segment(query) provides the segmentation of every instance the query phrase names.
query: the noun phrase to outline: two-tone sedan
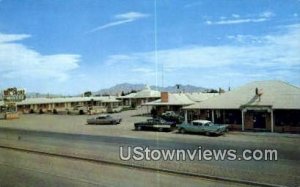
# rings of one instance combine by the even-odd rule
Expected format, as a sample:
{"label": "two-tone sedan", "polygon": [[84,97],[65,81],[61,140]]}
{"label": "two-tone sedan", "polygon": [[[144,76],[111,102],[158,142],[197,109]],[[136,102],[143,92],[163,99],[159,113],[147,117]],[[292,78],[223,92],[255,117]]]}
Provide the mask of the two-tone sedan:
{"label": "two-tone sedan", "polygon": [[168,122],[163,119],[159,118],[152,118],[154,119],[149,119],[146,121],[134,123],[135,130],[157,130],[161,132],[164,131],[170,131],[176,127],[176,123],[172,122]]}
{"label": "two-tone sedan", "polygon": [[115,124],[115,125],[120,123],[122,119],[121,118],[117,118],[110,115],[102,115],[92,118],[87,119],[87,124]]}
{"label": "two-tone sedan", "polygon": [[228,131],[228,125],[226,125],[214,124],[213,122],[206,120],[195,120],[190,123],[184,123],[179,126],[179,132],[183,134],[186,133],[200,133],[208,135],[221,135]]}

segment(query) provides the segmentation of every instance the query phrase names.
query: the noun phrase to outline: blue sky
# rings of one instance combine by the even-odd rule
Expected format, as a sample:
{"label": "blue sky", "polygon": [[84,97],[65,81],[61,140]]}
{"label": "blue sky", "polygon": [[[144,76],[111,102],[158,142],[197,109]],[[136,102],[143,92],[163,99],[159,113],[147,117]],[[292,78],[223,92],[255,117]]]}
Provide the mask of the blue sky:
{"label": "blue sky", "polygon": [[300,0],[220,0],[216,1],[202,0],[195,1],[191,0],[135,0],[126,1],[118,0],[107,1],[93,0],[68,0],[64,1],[56,0],[0,0],[0,89],[13,86],[24,88],[30,91],[70,94],[77,94],[87,90],[96,90],[109,87],[119,83],[141,83],[160,86],[164,85],[187,84],[213,88],[224,87],[236,87],[254,80],[268,80],[272,79],[281,80],[300,86]]}

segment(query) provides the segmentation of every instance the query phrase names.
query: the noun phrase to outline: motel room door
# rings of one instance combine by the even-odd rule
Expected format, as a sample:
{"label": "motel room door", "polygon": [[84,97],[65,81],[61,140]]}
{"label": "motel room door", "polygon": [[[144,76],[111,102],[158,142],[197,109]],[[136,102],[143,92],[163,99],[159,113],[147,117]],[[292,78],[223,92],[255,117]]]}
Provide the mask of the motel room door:
{"label": "motel room door", "polygon": [[254,112],[253,115],[253,128],[261,129],[265,129],[266,127],[266,116],[265,112]]}

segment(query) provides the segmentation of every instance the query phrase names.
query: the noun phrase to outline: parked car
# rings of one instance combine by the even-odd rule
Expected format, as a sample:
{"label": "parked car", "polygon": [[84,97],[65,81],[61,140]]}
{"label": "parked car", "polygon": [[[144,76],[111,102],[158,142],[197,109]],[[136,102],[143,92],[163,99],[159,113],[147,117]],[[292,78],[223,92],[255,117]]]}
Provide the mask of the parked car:
{"label": "parked car", "polygon": [[120,123],[122,119],[120,118],[113,117],[110,115],[102,115],[92,118],[87,119],[87,124],[118,124]]}
{"label": "parked car", "polygon": [[76,105],[78,106],[75,106],[72,108],[67,109],[67,114],[78,114],[80,115],[87,114],[89,110],[90,109],[86,106]]}
{"label": "parked car", "polygon": [[184,123],[178,126],[180,127],[178,128],[180,133],[184,133],[188,132],[193,133],[202,133],[208,135],[219,135],[223,134],[228,131],[228,125],[226,125],[214,124],[213,122],[206,120],[195,120],[190,123]]}
{"label": "parked car", "polygon": [[168,122],[163,119],[158,118],[154,118],[152,119],[148,119],[148,120],[144,122],[140,122],[134,123],[135,129],[136,130],[140,130],[153,129],[161,131],[169,131],[176,127],[176,123],[170,122]]}
{"label": "parked car", "polygon": [[160,117],[169,122],[173,122],[177,124],[181,124],[184,120],[184,117],[178,114],[177,114],[173,111],[167,111],[163,113],[162,113]]}

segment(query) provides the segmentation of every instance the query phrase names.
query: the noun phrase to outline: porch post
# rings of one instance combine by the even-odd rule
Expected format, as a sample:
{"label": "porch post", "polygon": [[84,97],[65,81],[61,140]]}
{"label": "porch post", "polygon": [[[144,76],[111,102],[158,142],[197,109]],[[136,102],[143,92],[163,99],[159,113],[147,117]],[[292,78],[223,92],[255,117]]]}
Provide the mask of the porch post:
{"label": "porch post", "polygon": [[188,121],[187,117],[188,118],[187,110],[185,110],[185,118],[184,122],[187,123]]}
{"label": "porch post", "polygon": [[242,114],[241,112],[242,118],[242,131],[244,131],[244,109],[242,109]]}
{"label": "porch post", "polygon": [[271,109],[271,132],[274,132],[274,118],[273,109]]}
{"label": "porch post", "polygon": [[212,110],[212,122],[214,123],[215,120],[214,115],[214,110]]}

